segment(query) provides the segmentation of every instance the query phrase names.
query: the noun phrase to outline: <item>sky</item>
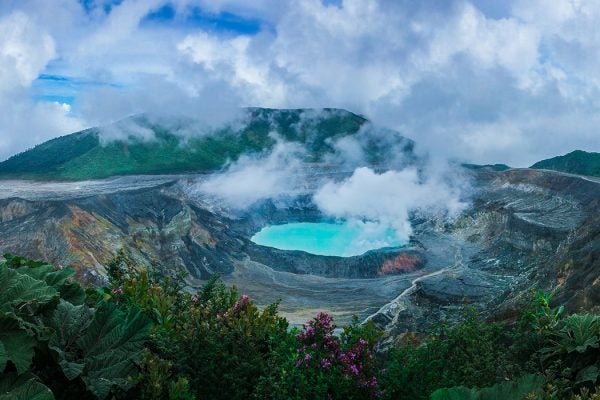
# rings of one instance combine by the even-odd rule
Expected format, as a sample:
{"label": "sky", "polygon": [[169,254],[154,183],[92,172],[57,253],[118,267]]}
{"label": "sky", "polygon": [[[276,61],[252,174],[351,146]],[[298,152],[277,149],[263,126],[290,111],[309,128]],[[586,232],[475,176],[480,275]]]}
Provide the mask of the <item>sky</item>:
{"label": "sky", "polygon": [[181,112],[209,120],[221,120],[241,106],[285,108],[314,107],[340,107],[366,116],[375,123],[399,131],[436,157],[479,163],[504,163],[519,167],[577,149],[600,152],[600,4],[600,0],[444,0],[288,0],[0,0],[0,160],[46,140],[92,126],[104,125],[139,112]]}

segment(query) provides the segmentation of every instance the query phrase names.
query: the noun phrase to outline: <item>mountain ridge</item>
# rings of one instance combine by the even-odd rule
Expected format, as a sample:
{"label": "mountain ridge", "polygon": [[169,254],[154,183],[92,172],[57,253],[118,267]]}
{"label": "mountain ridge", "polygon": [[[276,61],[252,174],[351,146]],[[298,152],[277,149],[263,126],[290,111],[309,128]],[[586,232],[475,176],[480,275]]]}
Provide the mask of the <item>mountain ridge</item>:
{"label": "mountain ridge", "polygon": [[532,165],[530,168],[535,169],[545,169],[574,174],[592,176],[600,176],[600,153],[588,152],[581,150],[576,150],[566,154],[539,161]]}
{"label": "mountain ridge", "polygon": [[[143,114],[130,117],[111,125],[111,128],[121,130],[125,139],[117,138],[103,142],[102,128],[91,128],[49,140],[21,153],[15,155],[0,163],[0,178],[9,179],[60,180],[71,181],[106,178],[111,176],[214,172],[244,154],[264,152],[272,148],[276,142],[273,132],[286,141],[303,143],[307,147],[313,160],[319,160],[323,154],[332,151],[330,141],[336,138],[356,134],[367,121],[365,118],[345,110],[329,108],[319,109],[283,109],[247,108],[243,110],[244,124],[240,127],[233,124],[224,126],[209,134],[200,131],[183,134],[179,133],[163,121],[152,120]],[[149,140],[136,134],[139,128],[154,136]],[[179,120],[177,124],[189,124],[189,130],[199,129],[189,122]]]}

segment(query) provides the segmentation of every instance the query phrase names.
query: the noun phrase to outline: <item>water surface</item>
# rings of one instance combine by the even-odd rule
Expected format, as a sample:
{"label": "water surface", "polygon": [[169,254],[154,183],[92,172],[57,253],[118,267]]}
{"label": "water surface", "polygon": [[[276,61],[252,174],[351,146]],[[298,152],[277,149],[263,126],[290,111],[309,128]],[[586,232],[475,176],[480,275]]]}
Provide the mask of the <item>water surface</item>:
{"label": "water surface", "polygon": [[301,222],[267,226],[253,236],[251,240],[257,244],[284,250],[300,250],[317,255],[334,256],[353,256],[362,254],[367,251],[384,247],[389,247],[401,245],[393,229],[365,230],[363,224],[347,223],[329,223],[325,222],[315,223]]}

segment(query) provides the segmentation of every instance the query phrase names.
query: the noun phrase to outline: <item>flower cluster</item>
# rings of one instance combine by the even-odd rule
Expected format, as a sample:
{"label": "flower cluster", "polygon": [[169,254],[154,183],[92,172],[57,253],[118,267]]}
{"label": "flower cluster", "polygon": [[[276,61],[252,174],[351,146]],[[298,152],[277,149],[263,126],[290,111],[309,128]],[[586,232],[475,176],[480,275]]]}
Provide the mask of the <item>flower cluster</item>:
{"label": "flower cluster", "polygon": [[250,298],[246,295],[242,295],[236,302],[230,311],[234,314],[236,314],[246,308],[246,307],[250,302]]}
{"label": "flower cluster", "polygon": [[307,321],[303,326],[303,332],[297,333],[296,338],[301,345],[296,350],[299,356],[296,365],[297,367],[306,366],[316,366],[328,371],[336,361],[340,353],[340,348],[338,339],[333,334],[335,328],[332,317],[325,313],[319,312],[314,319]]}
{"label": "flower cluster", "polygon": [[123,289],[121,287],[117,287],[112,289],[112,293],[116,300],[115,304],[118,306],[120,305],[120,297],[123,293]]}
{"label": "flower cluster", "polygon": [[370,370],[373,364],[373,355],[367,341],[362,338],[360,338],[356,344],[340,355],[340,362],[342,366],[343,373],[345,377],[351,377],[356,380],[360,387],[371,390],[376,390],[377,386],[377,379]]}
{"label": "flower cluster", "polygon": [[245,295],[241,295],[237,301],[224,313],[220,312],[216,313],[216,319],[221,320],[231,318],[239,315],[245,310],[246,310],[251,303],[249,296]]}
{"label": "flower cluster", "polygon": [[309,369],[323,373],[341,373],[343,377],[365,391],[373,398],[378,397],[378,384],[377,379],[374,375],[374,359],[372,351],[372,345],[362,337],[355,342],[343,344],[338,337],[334,335],[335,327],[331,316],[320,311],[315,318],[304,323],[301,331],[295,335],[299,345],[296,350],[296,368]]}

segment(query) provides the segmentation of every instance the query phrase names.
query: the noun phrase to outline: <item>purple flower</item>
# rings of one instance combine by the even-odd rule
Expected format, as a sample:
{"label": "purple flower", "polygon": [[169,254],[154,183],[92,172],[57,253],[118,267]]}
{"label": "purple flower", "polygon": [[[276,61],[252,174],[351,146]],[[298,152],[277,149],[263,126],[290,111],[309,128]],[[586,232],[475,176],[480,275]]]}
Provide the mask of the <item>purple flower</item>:
{"label": "purple flower", "polygon": [[321,361],[321,367],[324,369],[328,370],[331,366],[332,365],[330,360],[326,358],[322,360]]}

